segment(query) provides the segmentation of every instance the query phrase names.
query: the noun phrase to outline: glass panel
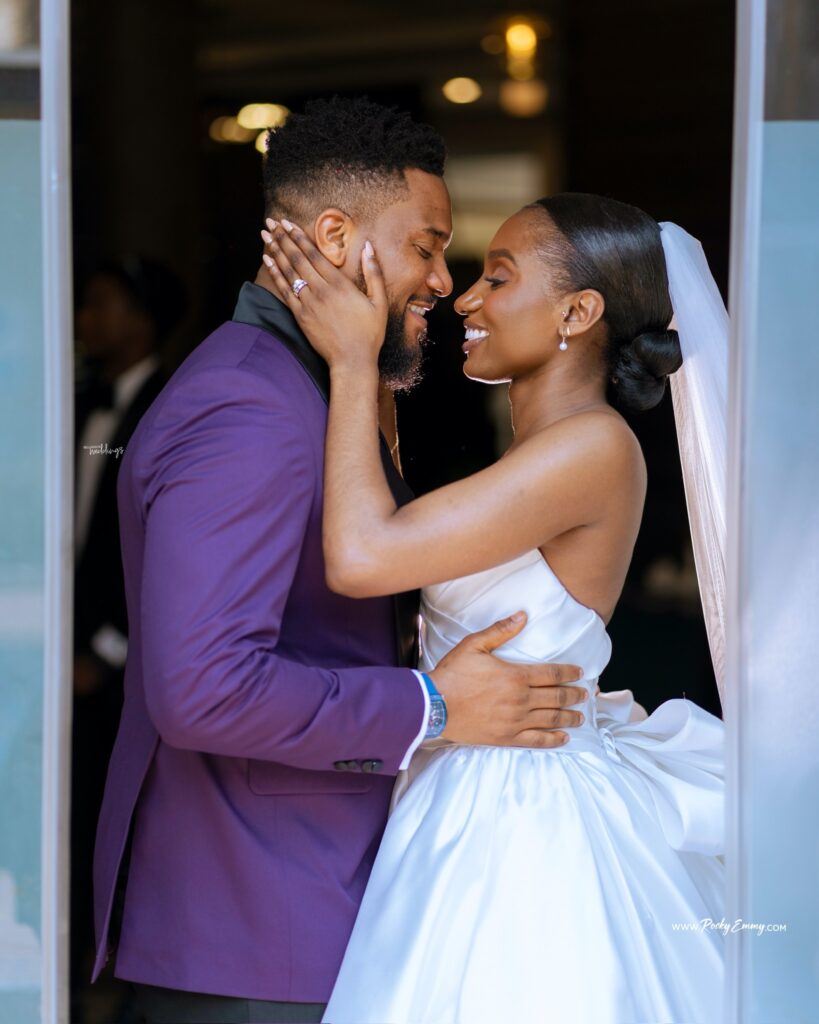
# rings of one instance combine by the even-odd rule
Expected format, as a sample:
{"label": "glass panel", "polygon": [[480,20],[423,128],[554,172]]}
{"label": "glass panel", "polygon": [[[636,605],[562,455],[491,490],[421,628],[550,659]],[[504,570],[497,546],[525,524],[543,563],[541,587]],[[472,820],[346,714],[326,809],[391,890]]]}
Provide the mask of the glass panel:
{"label": "glass panel", "polygon": [[740,28],[732,304],[737,333],[738,365],[733,528],[735,532],[733,673],[735,708],[729,720],[733,730],[734,783],[730,865],[734,884],[729,919],[743,921],[743,929],[732,936],[728,1020],[750,1024],[815,1020],[819,989],[816,924],[819,914],[819,889],[814,880],[819,831],[816,665],[819,659],[819,519],[815,513],[819,502],[819,352],[814,331],[816,286],[819,279],[819,9],[813,0],[755,0],[740,7]]}
{"label": "glass panel", "polygon": [[5,243],[0,249],[0,471],[4,498],[0,503],[0,699],[3,711],[0,721],[0,1024],[18,1024],[39,1019],[40,985],[42,719],[43,715],[44,602],[44,362],[43,339],[40,165],[40,122],[33,120],[0,120],[0,221],[4,226]]}
{"label": "glass panel", "polygon": [[[4,240],[0,256],[0,709],[0,1024],[66,1024],[67,735],[70,727],[68,684],[70,613],[69,482],[70,458],[70,270],[68,228],[68,149],[67,0],[4,0],[0,6],[0,217]],[[42,62],[39,47],[39,12],[46,30]],[[43,246],[44,225],[48,225],[48,247]]]}
{"label": "glass panel", "polygon": [[763,134],[757,329],[747,401],[747,544],[744,554],[748,584],[746,671],[746,755],[742,799],[748,855],[747,919],[767,925],[786,924],[787,931],[744,940],[749,988],[749,1024],[780,1020],[811,1020],[819,994],[816,964],[816,923],[819,918],[819,887],[815,883],[815,863],[819,840],[819,746],[817,742],[815,667],[819,660],[819,544],[819,461],[815,455],[819,428],[819,350],[812,327],[819,258],[819,122],[783,121],[766,123]]}

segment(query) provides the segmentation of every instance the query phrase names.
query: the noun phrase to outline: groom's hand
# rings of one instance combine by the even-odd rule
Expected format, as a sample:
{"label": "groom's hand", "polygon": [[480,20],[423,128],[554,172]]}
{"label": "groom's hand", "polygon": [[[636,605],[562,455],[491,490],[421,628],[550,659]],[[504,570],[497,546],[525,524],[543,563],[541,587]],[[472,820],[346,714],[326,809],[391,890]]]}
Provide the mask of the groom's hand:
{"label": "groom's hand", "polygon": [[568,740],[568,734],[557,730],[578,726],[585,720],[581,711],[565,709],[588,699],[586,687],[570,685],[583,677],[582,670],[574,665],[509,663],[491,653],[518,634],[526,624],[526,614],[521,612],[482,631],[468,636],[447,654],[430,674],[447,704],[447,724],[441,736],[458,744],[548,748],[560,746]]}

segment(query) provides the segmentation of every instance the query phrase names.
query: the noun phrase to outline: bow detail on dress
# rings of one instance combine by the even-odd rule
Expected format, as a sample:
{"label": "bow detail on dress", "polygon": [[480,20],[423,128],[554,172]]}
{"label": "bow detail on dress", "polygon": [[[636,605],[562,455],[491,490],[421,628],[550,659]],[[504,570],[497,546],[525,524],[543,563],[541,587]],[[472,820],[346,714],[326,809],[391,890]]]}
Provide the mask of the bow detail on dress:
{"label": "bow detail on dress", "polygon": [[603,745],[608,755],[634,770],[626,773],[628,783],[649,812],[658,819],[669,844],[674,849],[711,855],[724,853],[725,836],[724,809],[724,726],[720,719],[684,698],[665,701],[649,716],[639,720],[635,712],[639,708],[630,689],[598,694],[596,702],[596,722]]}

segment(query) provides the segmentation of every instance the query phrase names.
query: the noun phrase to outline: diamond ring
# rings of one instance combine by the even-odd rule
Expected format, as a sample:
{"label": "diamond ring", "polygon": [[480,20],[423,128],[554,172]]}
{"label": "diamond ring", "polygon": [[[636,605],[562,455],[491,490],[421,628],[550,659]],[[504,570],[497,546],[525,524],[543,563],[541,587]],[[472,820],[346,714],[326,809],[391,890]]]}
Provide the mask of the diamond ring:
{"label": "diamond ring", "polygon": [[293,292],[296,297],[298,297],[303,289],[308,286],[308,282],[304,279],[298,278],[292,283],[291,287]]}

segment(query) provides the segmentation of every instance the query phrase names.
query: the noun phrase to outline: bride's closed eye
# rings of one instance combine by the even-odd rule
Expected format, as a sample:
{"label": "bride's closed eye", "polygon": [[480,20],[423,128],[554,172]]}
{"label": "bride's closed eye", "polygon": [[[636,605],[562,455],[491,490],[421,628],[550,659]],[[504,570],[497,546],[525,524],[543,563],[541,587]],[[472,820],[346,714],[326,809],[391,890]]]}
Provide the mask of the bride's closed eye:
{"label": "bride's closed eye", "polygon": [[495,277],[485,276],[484,280],[489,283],[493,289],[507,283],[504,279],[500,279]]}

